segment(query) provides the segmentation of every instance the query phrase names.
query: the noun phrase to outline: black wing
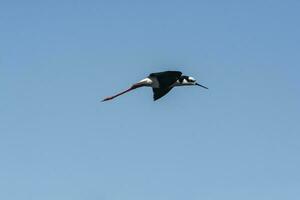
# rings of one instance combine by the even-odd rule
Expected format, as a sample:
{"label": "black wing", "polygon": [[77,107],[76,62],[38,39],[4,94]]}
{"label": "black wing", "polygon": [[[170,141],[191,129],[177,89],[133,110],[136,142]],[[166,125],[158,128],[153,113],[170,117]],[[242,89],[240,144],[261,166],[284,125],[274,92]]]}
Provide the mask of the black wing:
{"label": "black wing", "polygon": [[159,88],[162,89],[167,89],[173,84],[181,77],[182,73],[183,72],[177,71],[164,71],[166,72],[162,72],[154,73],[150,74],[149,77],[156,77],[159,83]]}
{"label": "black wing", "polygon": [[154,101],[155,101],[160,98],[167,94],[172,88],[173,87],[168,87],[170,88],[153,88],[153,97]]}

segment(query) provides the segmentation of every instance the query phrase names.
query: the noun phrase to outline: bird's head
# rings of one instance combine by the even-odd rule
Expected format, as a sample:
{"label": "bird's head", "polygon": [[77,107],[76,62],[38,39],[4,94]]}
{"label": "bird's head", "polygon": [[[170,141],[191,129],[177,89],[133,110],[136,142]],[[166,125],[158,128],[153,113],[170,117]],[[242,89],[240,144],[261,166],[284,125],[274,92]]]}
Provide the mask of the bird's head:
{"label": "bird's head", "polygon": [[207,87],[202,85],[198,83],[197,83],[196,79],[190,76],[182,76],[180,81],[182,85],[196,85],[202,87],[206,89],[208,89]]}

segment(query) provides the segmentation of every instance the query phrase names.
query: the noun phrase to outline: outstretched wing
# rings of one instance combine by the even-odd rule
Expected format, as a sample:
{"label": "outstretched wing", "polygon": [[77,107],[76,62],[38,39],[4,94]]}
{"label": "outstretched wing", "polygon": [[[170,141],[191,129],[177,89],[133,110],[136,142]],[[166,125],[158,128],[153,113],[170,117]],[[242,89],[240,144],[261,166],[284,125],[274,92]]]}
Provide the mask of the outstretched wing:
{"label": "outstretched wing", "polygon": [[166,72],[162,72],[154,73],[150,74],[149,77],[153,77],[157,78],[157,79],[159,83],[159,88],[163,89],[167,89],[172,85],[181,77],[182,73],[183,72],[177,71],[164,71]]}
{"label": "outstretched wing", "polygon": [[172,88],[173,87],[168,87],[170,88],[153,88],[153,97],[154,101],[155,101],[167,94]]}
{"label": "outstretched wing", "polygon": [[182,73],[183,72],[177,71],[164,71],[166,72],[162,72],[154,73],[150,74],[149,77],[154,77],[158,80],[159,84],[159,88],[153,88],[153,95],[154,101],[155,101],[160,98],[167,94],[172,88],[172,85],[181,77]]}

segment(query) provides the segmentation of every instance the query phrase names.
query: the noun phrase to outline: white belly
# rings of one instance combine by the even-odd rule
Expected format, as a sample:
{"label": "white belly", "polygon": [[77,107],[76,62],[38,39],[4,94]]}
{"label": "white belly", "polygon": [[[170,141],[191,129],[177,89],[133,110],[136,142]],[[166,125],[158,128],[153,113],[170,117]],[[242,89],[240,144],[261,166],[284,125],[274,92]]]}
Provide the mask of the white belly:
{"label": "white belly", "polygon": [[138,82],[137,84],[141,84],[139,85],[155,88],[159,88],[159,83],[157,79],[158,78],[153,77],[150,77],[146,78]]}
{"label": "white belly", "polygon": [[151,78],[146,78],[149,79],[151,82],[150,87],[155,88],[159,88],[159,83],[156,77],[149,77]]}

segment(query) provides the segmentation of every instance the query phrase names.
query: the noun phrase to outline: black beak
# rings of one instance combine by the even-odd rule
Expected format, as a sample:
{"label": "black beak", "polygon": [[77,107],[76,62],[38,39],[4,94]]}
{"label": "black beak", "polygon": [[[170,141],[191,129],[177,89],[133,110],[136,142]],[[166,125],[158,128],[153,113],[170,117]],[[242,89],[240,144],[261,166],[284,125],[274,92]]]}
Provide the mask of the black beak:
{"label": "black beak", "polygon": [[208,89],[208,88],[204,86],[197,83],[195,85],[202,87],[206,89]]}

